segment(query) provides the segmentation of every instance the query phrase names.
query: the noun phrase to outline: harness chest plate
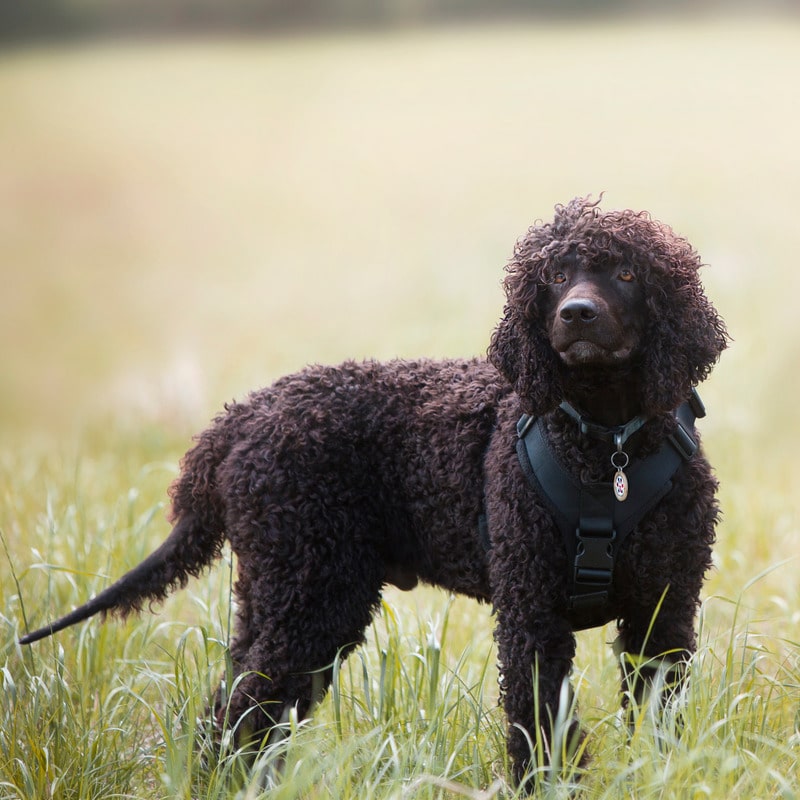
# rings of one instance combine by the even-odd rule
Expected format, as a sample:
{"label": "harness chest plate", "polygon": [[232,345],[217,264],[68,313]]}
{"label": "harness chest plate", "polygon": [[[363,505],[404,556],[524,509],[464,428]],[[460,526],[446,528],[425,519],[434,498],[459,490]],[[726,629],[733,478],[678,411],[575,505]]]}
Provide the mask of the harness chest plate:
{"label": "harness chest plate", "polygon": [[[674,412],[677,428],[657,452],[645,458],[632,459],[626,469],[627,496],[621,503],[611,483],[585,484],[574,478],[557,458],[546,437],[542,420],[523,415],[518,424],[517,454],[523,471],[534,489],[550,510],[562,533],[568,557],[568,617],[574,629],[579,630],[602,625],[614,618],[613,593],[613,572],[620,546],[641,520],[671,489],[673,476],[682,462],[690,460],[699,448],[693,432],[695,419],[706,414],[697,392],[693,391],[692,397]],[[615,428],[605,430],[613,439]],[[585,422],[580,430],[586,433]]]}

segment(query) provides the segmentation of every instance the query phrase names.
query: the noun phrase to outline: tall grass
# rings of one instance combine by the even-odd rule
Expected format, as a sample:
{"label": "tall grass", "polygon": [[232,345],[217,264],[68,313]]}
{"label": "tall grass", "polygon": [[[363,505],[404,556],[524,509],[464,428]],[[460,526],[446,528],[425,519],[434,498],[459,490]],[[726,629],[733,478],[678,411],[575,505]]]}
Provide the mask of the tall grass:
{"label": "tall grass", "polygon": [[645,706],[630,732],[618,716],[619,674],[608,628],[580,634],[573,684],[592,759],[586,772],[540,770],[539,798],[798,798],[800,794],[800,586],[796,577],[800,530],[796,501],[798,432],[793,388],[800,320],[790,309],[798,290],[795,186],[800,182],[800,116],[789,98],[800,76],[800,28],[794,18],[461,29],[332,38],[99,44],[0,55],[0,582],[0,798],[209,798],[514,798],[506,781],[505,722],[498,701],[491,609],[428,589],[388,593],[366,645],[335,667],[334,687],[309,721],[288,720],[285,739],[256,756],[214,744],[206,706],[228,663],[231,569],[230,559],[168,601],[157,615],[103,624],[98,619],[25,650],[16,645],[18,633],[83,601],[148,553],[165,536],[164,495],[192,435],[228,399],[312,360],[482,353],[502,304],[498,281],[515,237],[559,200],[607,189],[606,205],[648,208],[693,240],[710,266],[704,280],[736,340],[702,393],[711,412],[700,428],[720,478],[724,518],[699,622],[700,644],[687,691],[659,719]]}

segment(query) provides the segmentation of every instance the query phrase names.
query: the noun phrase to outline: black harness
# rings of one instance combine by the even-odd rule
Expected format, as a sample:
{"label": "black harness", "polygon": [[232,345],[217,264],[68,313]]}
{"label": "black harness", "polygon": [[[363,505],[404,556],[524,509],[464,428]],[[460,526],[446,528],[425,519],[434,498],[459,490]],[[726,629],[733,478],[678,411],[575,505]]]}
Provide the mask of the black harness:
{"label": "black harness", "polygon": [[673,475],[682,463],[691,459],[699,449],[694,434],[695,419],[705,416],[705,408],[694,389],[691,398],[674,412],[677,425],[675,433],[668,437],[658,451],[644,458],[629,460],[622,448],[626,440],[645,423],[646,419],[638,417],[623,426],[609,428],[589,421],[567,404],[561,407],[578,422],[582,434],[613,442],[617,449],[611,463],[618,469],[613,483],[585,484],[573,477],[560,462],[547,441],[542,420],[523,415],[518,424],[517,452],[523,472],[552,513],[562,533],[568,554],[569,574],[569,598],[568,617],[575,631],[602,625],[614,618],[612,602],[612,580],[616,557],[623,542],[641,520],[671,489]]}

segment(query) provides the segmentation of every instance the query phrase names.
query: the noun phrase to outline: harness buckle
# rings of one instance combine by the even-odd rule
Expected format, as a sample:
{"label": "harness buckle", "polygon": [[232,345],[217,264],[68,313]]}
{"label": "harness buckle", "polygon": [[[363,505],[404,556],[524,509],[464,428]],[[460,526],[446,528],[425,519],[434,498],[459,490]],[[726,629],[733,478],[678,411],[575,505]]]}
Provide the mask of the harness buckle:
{"label": "harness buckle", "polygon": [[701,419],[705,417],[707,412],[704,404],[696,388],[697,387],[692,387],[690,396],[688,402],[691,409],[697,419]]}
{"label": "harness buckle", "polygon": [[520,418],[517,424],[517,434],[519,439],[524,439],[533,424],[537,421],[536,417],[525,414],[523,414]]}
{"label": "harness buckle", "polygon": [[578,531],[577,550],[575,560],[575,568],[576,576],[582,571],[593,574],[599,571],[611,573],[614,564],[613,553],[613,537],[584,537]]}
{"label": "harness buckle", "polygon": [[614,562],[614,542],[616,538],[616,531],[609,528],[609,522],[606,518],[582,518],[580,527],[576,531],[576,552],[574,564],[574,591],[570,600],[573,605],[578,598],[595,594],[602,589],[607,597],[612,581]]}
{"label": "harness buckle", "polygon": [[694,438],[686,429],[681,421],[677,420],[677,427],[674,434],[669,437],[670,441],[683,459],[688,461],[693,457],[699,448],[697,441]]}

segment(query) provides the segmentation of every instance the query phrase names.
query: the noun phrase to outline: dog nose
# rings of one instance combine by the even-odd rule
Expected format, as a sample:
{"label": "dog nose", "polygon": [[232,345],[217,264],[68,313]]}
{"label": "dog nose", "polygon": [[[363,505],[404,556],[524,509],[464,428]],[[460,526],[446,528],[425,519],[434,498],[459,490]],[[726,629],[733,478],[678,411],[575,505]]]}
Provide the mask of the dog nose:
{"label": "dog nose", "polygon": [[578,323],[591,323],[599,316],[599,309],[595,302],[588,298],[575,298],[567,301],[563,304],[559,310],[559,315],[562,321],[567,324]]}

